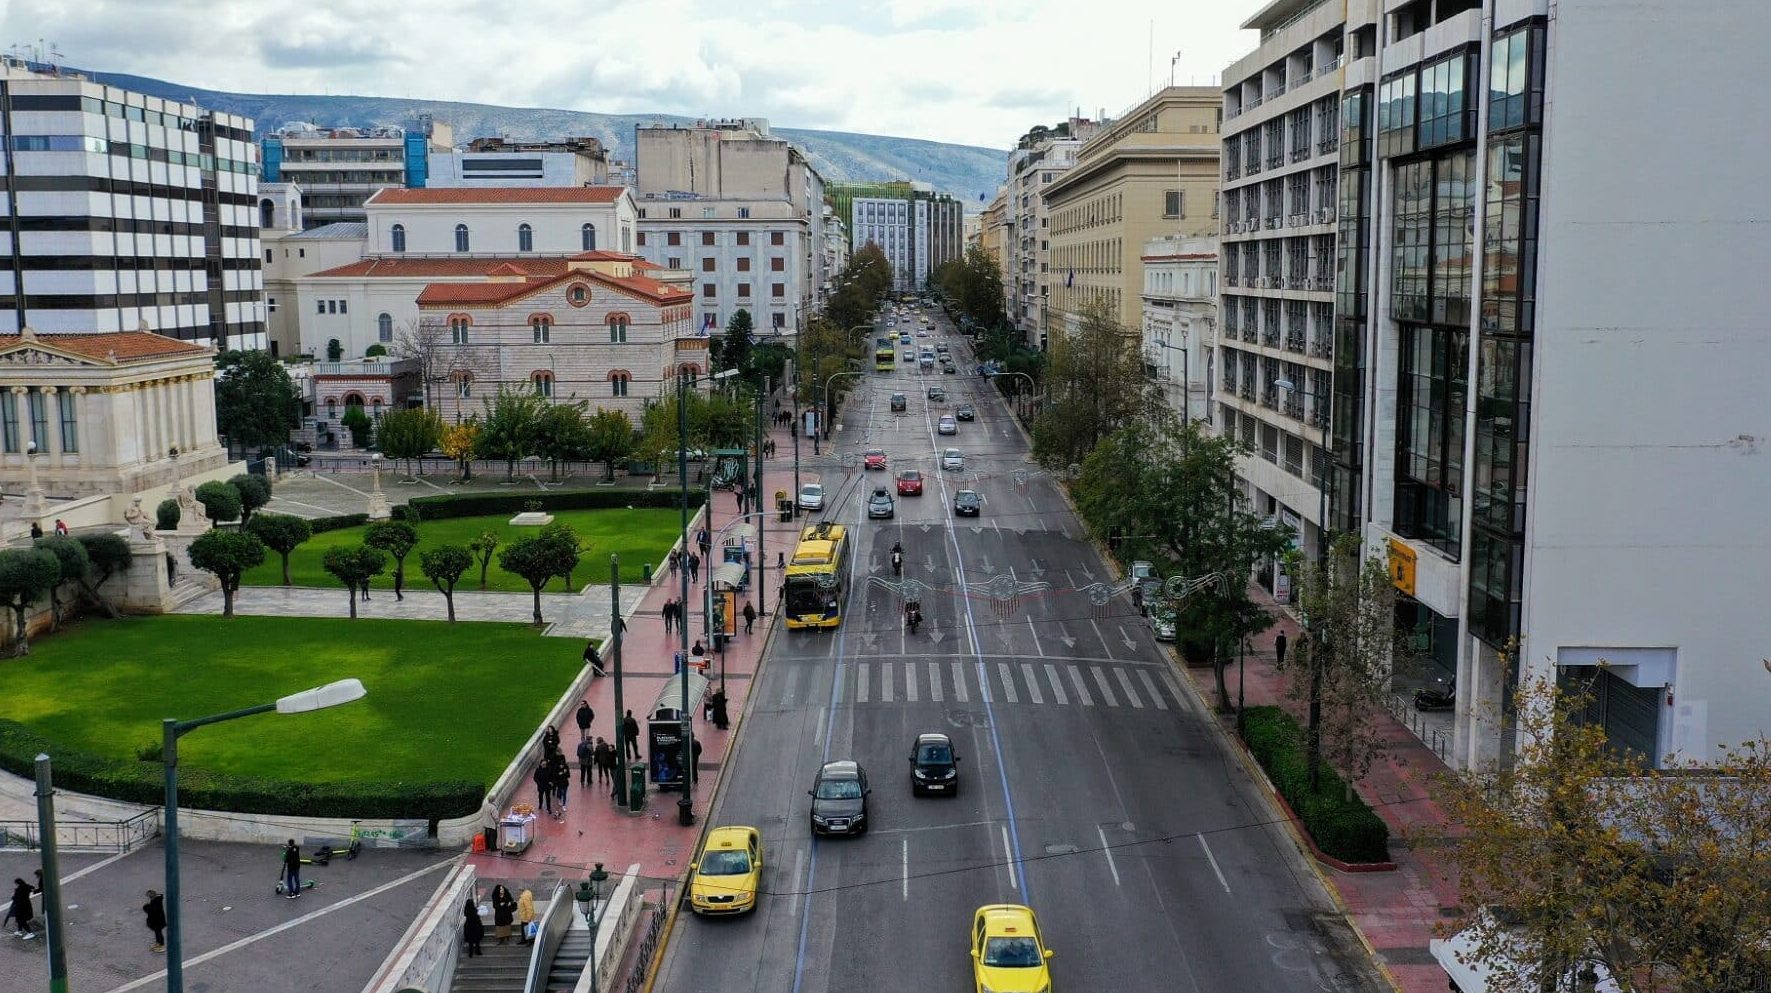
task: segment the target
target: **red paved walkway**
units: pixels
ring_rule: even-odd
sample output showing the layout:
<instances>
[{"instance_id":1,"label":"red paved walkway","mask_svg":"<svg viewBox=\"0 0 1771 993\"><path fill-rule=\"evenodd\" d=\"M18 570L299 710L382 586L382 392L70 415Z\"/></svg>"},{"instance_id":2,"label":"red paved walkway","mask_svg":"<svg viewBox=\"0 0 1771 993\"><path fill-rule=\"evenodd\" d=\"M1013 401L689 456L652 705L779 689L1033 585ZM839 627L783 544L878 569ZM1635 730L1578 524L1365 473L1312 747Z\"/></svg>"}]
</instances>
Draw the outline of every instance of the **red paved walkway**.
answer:
<instances>
[{"instance_id":1,"label":"red paved walkway","mask_svg":"<svg viewBox=\"0 0 1771 993\"><path fill-rule=\"evenodd\" d=\"M1443 808L1429 798L1429 782L1448 768L1437 755L1387 713L1381 719L1390 751L1357 786L1358 792L1377 812L1391 829L1391 856L1399 869L1385 873L1343 873L1321 865L1321 873L1333 885L1352 920L1399 989L1411 993L1443 993L1448 982L1444 971L1429 959L1428 944L1436 924L1446 919L1441 909L1458 906L1457 889L1443 860L1419 848L1419 834L1439 834L1450 825ZM1246 703L1251 706L1279 704L1303 717L1304 707L1286 699L1283 679L1274 668L1274 639L1283 630L1291 647L1302 641L1300 627L1292 616L1280 610L1264 590L1251 586L1251 593L1276 613L1275 626L1252 641L1246 664ZM1187 670L1206 699L1216 699L1210 668ZM1231 694L1236 693L1235 672L1228 673Z\"/></svg>"},{"instance_id":2,"label":"red paved walkway","mask_svg":"<svg viewBox=\"0 0 1771 993\"><path fill-rule=\"evenodd\" d=\"M600 860L613 872L638 862L643 876L675 877L689 862L730 744L737 732L752 681L775 615L772 601L750 635L739 633L723 655L731 727L723 732L696 716L696 737L702 743L701 776L693 794L696 826L678 825L677 792L657 793L649 782L645 808L636 815L615 804L608 784L577 785L577 727L569 717L560 731L564 748L573 766L573 782L566 817L560 822L543 812L536 823L535 840L522 855L482 854L471 856L481 879L534 879L553 869L568 877ZM623 655L623 705L640 720L643 750L646 718L656 697L672 674L674 653L680 649L677 633L666 635L660 609L666 601L681 596L680 581L663 568L629 620ZM792 438L784 427L765 436L777 442L778 454L764 463L764 482L769 504L776 490L793 491ZM777 521L770 515L764 537L765 571L761 591L778 589L777 552L790 551L797 524ZM614 687L612 660L608 660L611 677L593 681L588 698L596 714L590 735L614 741ZM710 535L737 517L737 502L731 491L714 493ZM705 562L691 591L690 641L698 641L708 568ZM535 804L535 791L531 779L517 792L517 801ZM761 611L766 605L754 587L738 596L740 614L747 595ZM711 691L719 686L718 658L708 669ZM820 473L801 466L804 480L818 480ZM691 523L690 543L701 522ZM811 453L806 441L801 461Z\"/></svg>"}]
</instances>

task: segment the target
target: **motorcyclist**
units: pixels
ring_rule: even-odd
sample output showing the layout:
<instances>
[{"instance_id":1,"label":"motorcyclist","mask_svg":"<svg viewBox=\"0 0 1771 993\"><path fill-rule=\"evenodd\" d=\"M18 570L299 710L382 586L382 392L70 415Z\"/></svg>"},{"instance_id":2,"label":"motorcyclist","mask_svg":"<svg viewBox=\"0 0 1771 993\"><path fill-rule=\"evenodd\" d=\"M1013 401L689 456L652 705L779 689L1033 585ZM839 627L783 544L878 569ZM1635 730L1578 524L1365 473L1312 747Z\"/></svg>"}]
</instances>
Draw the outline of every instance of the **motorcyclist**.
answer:
<instances>
[{"instance_id":1,"label":"motorcyclist","mask_svg":"<svg viewBox=\"0 0 1771 993\"><path fill-rule=\"evenodd\" d=\"M895 575L901 575L903 558L903 551L900 543L895 542L891 552L891 562Z\"/></svg>"},{"instance_id":2,"label":"motorcyclist","mask_svg":"<svg viewBox=\"0 0 1771 993\"><path fill-rule=\"evenodd\" d=\"M915 634L922 618L921 610L919 601L913 600L907 602L905 606L906 624L911 634Z\"/></svg>"}]
</instances>

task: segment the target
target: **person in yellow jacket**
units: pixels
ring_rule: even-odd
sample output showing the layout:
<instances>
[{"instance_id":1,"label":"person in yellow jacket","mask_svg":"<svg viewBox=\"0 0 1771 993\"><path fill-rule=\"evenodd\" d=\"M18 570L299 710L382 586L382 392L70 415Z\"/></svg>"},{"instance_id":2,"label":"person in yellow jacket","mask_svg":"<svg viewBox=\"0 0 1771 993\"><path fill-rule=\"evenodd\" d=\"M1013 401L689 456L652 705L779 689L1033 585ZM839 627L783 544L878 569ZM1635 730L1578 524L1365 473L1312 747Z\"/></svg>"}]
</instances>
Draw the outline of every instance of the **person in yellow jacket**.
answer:
<instances>
[{"instance_id":1,"label":"person in yellow jacket","mask_svg":"<svg viewBox=\"0 0 1771 993\"><path fill-rule=\"evenodd\" d=\"M535 900L532 891L525 888L518 897L516 916L519 927L519 935L522 943L527 944L532 940L529 935L529 925L536 920Z\"/></svg>"}]
</instances>

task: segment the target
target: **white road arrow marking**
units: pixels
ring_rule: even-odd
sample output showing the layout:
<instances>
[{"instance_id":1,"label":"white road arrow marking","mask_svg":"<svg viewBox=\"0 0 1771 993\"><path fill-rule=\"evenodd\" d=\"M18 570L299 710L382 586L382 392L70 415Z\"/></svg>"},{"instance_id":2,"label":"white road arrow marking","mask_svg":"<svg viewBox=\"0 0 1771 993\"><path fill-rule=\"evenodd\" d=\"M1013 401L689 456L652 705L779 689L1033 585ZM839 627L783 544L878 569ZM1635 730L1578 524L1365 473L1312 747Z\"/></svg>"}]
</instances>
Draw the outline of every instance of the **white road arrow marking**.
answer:
<instances>
[{"instance_id":1,"label":"white road arrow marking","mask_svg":"<svg viewBox=\"0 0 1771 993\"><path fill-rule=\"evenodd\" d=\"M1077 643L1077 639L1069 633L1064 625L1060 622L1059 627L1059 639L1065 646L1066 650L1073 650Z\"/></svg>"},{"instance_id":2,"label":"white road arrow marking","mask_svg":"<svg viewBox=\"0 0 1771 993\"><path fill-rule=\"evenodd\" d=\"M1123 642L1128 649L1136 649L1136 642L1126 631L1123 625L1119 625L1118 628Z\"/></svg>"}]
</instances>

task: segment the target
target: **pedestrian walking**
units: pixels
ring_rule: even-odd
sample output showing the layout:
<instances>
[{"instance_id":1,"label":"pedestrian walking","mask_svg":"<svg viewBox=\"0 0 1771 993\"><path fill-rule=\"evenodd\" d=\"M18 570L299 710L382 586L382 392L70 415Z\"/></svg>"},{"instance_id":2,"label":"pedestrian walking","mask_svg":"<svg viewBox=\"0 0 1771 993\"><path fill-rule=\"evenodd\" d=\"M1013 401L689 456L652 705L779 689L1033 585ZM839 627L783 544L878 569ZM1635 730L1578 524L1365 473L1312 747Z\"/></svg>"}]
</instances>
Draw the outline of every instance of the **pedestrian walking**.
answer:
<instances>
[{"instance_id":1,"label":"pedestrian walking","mask_svg":"<svg viewBox=\"0 0 1771 993\"><path fill-rule=\"evenodd\" d=\"M582 787L591 785L595 764L599 757L591 740L587 737L581 740L576 749L576 753L579 764L579 782Z\"/></svg>"},{"instance_id":2,"label":"pedestrian walking","mask_svg":"<svg viewBox=\"0 0 1771 993\"><path fill-rule=\"evenodd\" d=\"M697 637L691 648L691 656L697 659L703 658L706 653L705 649L701 641Z\"/></svg>"},{"instance_id":3,"label":"pedestrian walking","mask_svg":"<svg viewBox=\"0 0 1771 993\"><path fill-rule=\"evenodd\" d=\"M711 545L711 540L707 528L700 528L697 534L697 545L702 556L708 555Z\"/></svg>"},{"instance_id":4,"label":"pedestrian walking","mask_svg":"<svg viewBox=\"0 0 1771 993\"><path fill-rule=\"evenodd\" d=\"M661 608L661 616L663 620L665 632L668 636L673 630L674 616L674 609L675 603L674 599L668 599Z\"/></svg>"},{"instance_id":5,"label":"pedestrian walking","mask_svg":"<svg viewBox=\"0 0 1771 993\"><path fill-rule=\"evenodd\" d=\"M537 916L533 891L525 888L518 897L516 915L520 943L526 945L532 943L531 927Z\"/></svg>"},{"instance_id":6,"label":"pedestrian walking","mask_svg":"<svg viewBox=\"0 0 1771 993\"><path fill-rule=\"evenodd\" d=\"M537 809L552 814L552 800L553 792L551 779L552 771L551 763L545 757L537 766L533 775L533 780L537 790Z\"/></svg>"},{"instance_id":7,"label":"pedestrian walking","mask_svg":"<svg viewBox=\"0 0 1771 993\"><path fill-rule=\"evenodd\" d=\"M622 722L622 735L624 739L623 748L629 753L631 758L636 759L640 758L640 751L638 743L639 731L639 725L631 709L627 710Z\"/></svg>"},{"instance_id":8,"label":"pedestrian walking","mask_svg":"<svg viewBox=\"0 0 1771 993\"><path fill-rule=\"evenodd\" d=\"M491 899L495 928L496 944L503 945L508 943L517 907L517 901L503 884L495 886Z\"/></svg>"},{"instance_id":9,"label":"pedestrian walking","mask_svg":"<svg viewBox=\"0 0 1771 993\"><path fill-rule=\"evenodd\" d=\"M563 821L567 812L567 804L571 782L570 768L563 752L555 752L553 758L553 771L551 779L555 794L555 819Z\"/></svg>"},{"instance_id":10,"label":"pedestrian walking","mask_svg":"<svg viewBox=\"0 0 1771 993\"><path fill-rule=\"evenodd\" d=\"M31 940L36 938L31 897L34 893L41 892L41 886L34 887L22 878L15 877L15 888L13 892L10 914L14 923L13 936Z\"/></svg>"},{"instance_id":11,"label":"pedestrian walking","mask_svg":"<svg viewBox=\"0 0 1771 993\"><path fill-rule=\"evenodd\" d=\"M299 847L293 838L289 838L283 850L282 861L286 899L297 899L301 893L301 881L300 877L301 859Z\"/></svg>"},{"instance_id":12,"label":"pedestrian walking","mask_svg":"<svg viewBox=\"0 0 1771 993\"><path fill-rule=\"evenodd\" d=\"M544 728L542 735L542 743L544 755L560 749L560 736L556 727L549 725Z\"/></svg>"},{"instance_id":13,"label":"pedestrian walking","mask_svg":"<svg viewBox=\"0 0 1771 993\"><path fill-rule=\"evenodd\" d=\"M732 490L737 511L740 515L744 513L744 488L740 485L735 485Z\"/></svg>"},{"instance_id":14,"label":"pedestrian walking","mask_svg":"<svg viewBox=\"0 0 1771 993\"><path fill-rule=\"evenodd\" d=\"M611 750L604 738L598 737L592 750L591 760L597 783L606 782L609 777L609 769L611 757Z\"/></svg>"},{"instance_id":15,"label":"pedestrian walking","mask_svg":"<svg viewBox=\"0 0 1771 993\"><path fill-rule=\"evenodd\" d=\"M681 561L682 553L680 549L673 548L669 555L668 562L670 573L673 579L677 574Z\"/></svg>"},{"instance_id":16,"label":"pedestrian walking","mask_svg":"<svg viewBox=\"0 0 1771 993\"><path fill-rule=\"evenodd\" d=\"M165 951L164 930L167 924L163 898L161 894L151 889L146 891L147 901L142 908L147 926L153 934L153 943L150 950L157 953Z\"/></svg>"},{"instance_id":17,"label":"pedestrian walking","mask_svg":"<svg viewBox=\"0 0 1771 993\"><path fill-rule=\"evenodd\" d=\"M758 615L753 603L747 600L743 612L743 616L745 624L745 634L749 636L752 632L754 623Z\"/></svg>"},{"instance_id":18,"label":"pedestrian walking","mask_svg":"<svg viewBox=\"0 0 1771 993\"><path fill-rule=\"evenodd\" d=\"M1287 646L1287 638L1283 631L1280 631L1275 638L1274 647L1276 663L1276 667L1283 669L1285 662L1285 658Z\"/></svg>"},{"instance_id":19,"label":"pedestrian walking","mask_svg":"<svg viewBox=\"0 0 1771 993\"><path fill-rule=\"evenodd\" d=\"M364 602L370 601L370 588L369 581L365 580L360 587L360 600Z\"/></svg>"},{"instance_id":20,"label":"pedestrian walking","mask_svg":"<svg viewBox=\"0 0 1771 993\"><path fill-rule=\"evenodd\" d=\"M712 722L717 729L725 730L729 727L728 708L728 699L722 688L714 692L708 699Z\"/></svg>"},{"instance_id":21,"label":"pedestrian walking","mask_svg":"<svg viewBox=\"0 0 1771 993\"><path fill-rule=\"evenodd\" d=\"M589 704L587 699L583 699L575 715L575 721L581 732L581 741L589 739L589 729L594 721L594 710ZM590 647L594 648L594 641Z\"/></svg>"},{"instance_id":22,"label":"pedestrian walking","mask_svg":"<svg viewBox=\"0 0 1771 993\"><path fill-rule=\"evenodd\" d=\"M466 900L464 910L463 940L467 958L483 955L481 945L484 935L484 923L480 917L474 895L469 895Z\"/></svg>"},{"instance_id":23,"label":"pedestrian walking","mask_svg":"<svg viewBox=\"0 0 1771 993\"><path fill-rule=\"evenodd\" d=\"M690 579L691 583L699 582L698 575L701 558L695 553L691 552L687 558Z\"/></svg>"}]
</instances>

